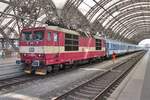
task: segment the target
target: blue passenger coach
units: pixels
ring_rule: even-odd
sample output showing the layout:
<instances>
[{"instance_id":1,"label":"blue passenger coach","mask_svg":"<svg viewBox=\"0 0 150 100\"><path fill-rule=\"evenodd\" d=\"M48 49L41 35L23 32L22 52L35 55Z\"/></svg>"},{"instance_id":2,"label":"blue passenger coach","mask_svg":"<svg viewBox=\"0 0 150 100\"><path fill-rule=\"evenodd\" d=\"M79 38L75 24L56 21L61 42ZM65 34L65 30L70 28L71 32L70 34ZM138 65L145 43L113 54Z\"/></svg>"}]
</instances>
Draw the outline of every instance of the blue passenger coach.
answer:
<instances>
[{"instance_id":1,"label":"blue passenger coach","mask_svg":"<svg viewBox=\"0 0 150 100\"><path fill-rule=\"evenodd\" d=\"M139 46L132 44L124 43L119 41L108 39L106 39L107 52L107 56L111 56L113 53L114 52L119 55L123 54L137 51L141 49Z\"/></svg>"}]
</instances>

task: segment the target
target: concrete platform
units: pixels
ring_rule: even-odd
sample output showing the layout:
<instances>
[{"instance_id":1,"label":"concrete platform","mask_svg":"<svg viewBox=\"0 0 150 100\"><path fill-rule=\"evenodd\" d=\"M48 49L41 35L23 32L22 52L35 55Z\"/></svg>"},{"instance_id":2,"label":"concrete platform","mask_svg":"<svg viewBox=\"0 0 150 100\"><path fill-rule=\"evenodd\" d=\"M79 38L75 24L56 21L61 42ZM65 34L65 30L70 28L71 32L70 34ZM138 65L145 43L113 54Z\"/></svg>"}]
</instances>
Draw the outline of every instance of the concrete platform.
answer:
<instances>
[{"instance_id":1,"label":"concrete platform","mask_svg":"<svg viewBox=\"0 0 150 100\"><path fill-rule=\"evenodd\" d=\"M8 57L0 58L0 65L5 64L11 63L15 63L17 59L20 59L16 57L18 56L11 56L13 57Z\"/></svg>"},{"instance_id":2,"label":"concrete platform","mask_svg":"<svg viewBox=\"0 0 150 100\"><path fill-rule=\"evenodd\" d=\"M136 66L125 79L117 88L107 100L150 100L150 50L136 65Z\"/></svg>"},{"instance_id":3,"label":"concrete platform","mask_svg":"<svg viewBox=\"0 0 150 100\"><path fill-rule=\"evenodd\" d=\"M10 78L18 76L24 74L22 68L21 66L20 68L20 66L16 64L16 60L17 60L21 59L16 57L17 56L11 56L13 57L8 57L0 58L0 80L8 78Z\"/></svg>"}]
</instances>

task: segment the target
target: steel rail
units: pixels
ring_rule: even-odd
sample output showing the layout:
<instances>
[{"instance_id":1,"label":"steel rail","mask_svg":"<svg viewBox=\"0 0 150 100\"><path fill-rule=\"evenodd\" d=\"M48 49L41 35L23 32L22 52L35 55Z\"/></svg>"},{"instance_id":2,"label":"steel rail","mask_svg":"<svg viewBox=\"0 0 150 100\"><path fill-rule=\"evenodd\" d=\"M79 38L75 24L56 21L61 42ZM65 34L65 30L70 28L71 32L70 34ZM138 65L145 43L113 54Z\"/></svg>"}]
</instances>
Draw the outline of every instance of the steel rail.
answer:
<instances>
[{"instance_id":1,"label":"steel rail","mask_svg":"<svg viewBox=\"0 0 150 100\"><path fill-rule=\"evenodd\" d=\"M139 53L135 56L131 58L126 61L123 62L118 65L114 66L108 70L103 73L99 75L76 87L57 97L52 98L52 100L72 100L70 99L75 100L103 100L111 88L113 88L114 84L115 86L116 84L122 77L126 76L126 73L128 73L138 61L145 53L143 52L141 52Z\"/></svg>"}]
</instances>

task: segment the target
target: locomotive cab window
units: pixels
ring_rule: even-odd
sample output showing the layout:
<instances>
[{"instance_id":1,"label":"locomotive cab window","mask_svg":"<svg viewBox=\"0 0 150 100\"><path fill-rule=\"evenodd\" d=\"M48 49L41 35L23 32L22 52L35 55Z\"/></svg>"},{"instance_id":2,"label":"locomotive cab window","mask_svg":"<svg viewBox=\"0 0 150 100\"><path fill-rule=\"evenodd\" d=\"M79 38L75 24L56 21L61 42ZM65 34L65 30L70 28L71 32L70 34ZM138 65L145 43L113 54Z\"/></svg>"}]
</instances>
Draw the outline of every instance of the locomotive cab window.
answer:
<instances>
[{"instance_id":1,"label":"locomotive cab window","mask_svg":"<svg viewBox=\"0 0 150 100\"><path fill-rule=\"evenodd\" d=\"M96 50L101 50L101 46L103 46L101 44L101 40L100 39L96 39Z\"/></svg>"},{"instance_id":2,"label":"locomotive cab window","mask_svg":"<svg viewBox=\"0 0 150 100\"><path fill-rule=\"evenodd\" d=\"M20 39L24 41L28 41L32 40L32 32L22 32L22 39Z\"/></svg>"},{"instance_id":3,"label":"locomotive cab window","mask_svg":"<svg viewBox=\"0 0 150 100\"><path fill-rule=\"evenodd\" d=\"M44 39L44 32L42 31L35 31L34 34L33 40L40 41Z\"/></svg>"},{"instance_id":4,"label":"locomotive cab window","mask_svg":"<svg viewBox=\"0 0 150 100\"><path fill-rule=\"evenodd\" d=\"M79 47L79 41L78 43L79 39L78 35L69 34L65 34L65 51L78 51Z\"/></svg>"}]
</instances>

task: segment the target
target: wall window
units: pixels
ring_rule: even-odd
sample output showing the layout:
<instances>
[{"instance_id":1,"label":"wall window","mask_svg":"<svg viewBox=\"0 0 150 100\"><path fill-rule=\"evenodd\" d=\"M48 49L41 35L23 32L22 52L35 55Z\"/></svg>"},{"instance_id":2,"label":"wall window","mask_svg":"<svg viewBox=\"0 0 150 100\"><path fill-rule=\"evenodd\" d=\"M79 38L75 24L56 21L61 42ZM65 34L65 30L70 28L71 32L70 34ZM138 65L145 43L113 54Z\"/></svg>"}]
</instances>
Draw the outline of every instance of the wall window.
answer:
<instances>
[{"instance_id":1,"label":"wall window","mask_svg":"<svg viewBox=\"0 0 150 100\"><path fill-rule=\"evenodd\" d=\"M65 51L78 51L79 47L79 39L78 35L69 34L65 34Z\"/></svg>"},{"instance_id":2,"label":"wall window","mask_svg":"<svg viewBox=\"0 0 150 100\"><path fill-rule=\"evenodd\" d=\"M54 41L57 42L58 40L58 33L56 31L54 34Z\"/></svg>"}]
</instances>

